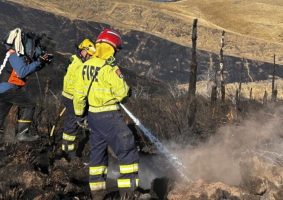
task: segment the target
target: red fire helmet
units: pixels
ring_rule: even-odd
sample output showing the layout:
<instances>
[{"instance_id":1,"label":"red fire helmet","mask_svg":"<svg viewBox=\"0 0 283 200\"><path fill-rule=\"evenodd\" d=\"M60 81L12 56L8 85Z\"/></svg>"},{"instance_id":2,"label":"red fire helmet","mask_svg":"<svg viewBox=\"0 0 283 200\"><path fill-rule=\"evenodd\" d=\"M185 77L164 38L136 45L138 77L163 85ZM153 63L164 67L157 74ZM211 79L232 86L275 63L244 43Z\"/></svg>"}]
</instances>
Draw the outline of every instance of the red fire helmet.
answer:
<instances>
[{"instance_id":1,"label":"red fire helmet","mask_svg":"<svg viewBox=\"0 0 283 200\"><path fill-rule=\"evenodd\" d=\"M109 44L113 46L115 49L116 50L121 48L122 46L122 41L121 37L119 33L113 30L107 28L105 29L99 34L97 38L96 43L104 42Z\"/></svg>"}]
</instances>

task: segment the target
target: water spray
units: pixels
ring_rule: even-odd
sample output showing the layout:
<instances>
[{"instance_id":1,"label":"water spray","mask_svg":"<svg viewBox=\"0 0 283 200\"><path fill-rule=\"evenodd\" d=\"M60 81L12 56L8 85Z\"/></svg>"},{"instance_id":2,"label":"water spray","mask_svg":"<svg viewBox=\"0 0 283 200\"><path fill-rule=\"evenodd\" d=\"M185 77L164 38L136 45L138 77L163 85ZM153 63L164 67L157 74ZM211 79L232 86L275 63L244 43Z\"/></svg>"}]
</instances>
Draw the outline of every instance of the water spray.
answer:
<instances>
[{"instance_id":1,"label":"water spray","mask_svg":"<svg viewBox=\"0 0 283 200\"><path fill-rule=\"evenodd\" d=\"M145 127L125 106L121 103L120 104L120 105L123 109L134 122L150 141L151 142L155 145L159 152L163 154L170 163L171 164L173 168L175 168L181 177L182 178L189 183L192 182L185 173L186 169L186 168L177 156L171 153L150 131L150 130Z\"/></svg>"}]
</instances>

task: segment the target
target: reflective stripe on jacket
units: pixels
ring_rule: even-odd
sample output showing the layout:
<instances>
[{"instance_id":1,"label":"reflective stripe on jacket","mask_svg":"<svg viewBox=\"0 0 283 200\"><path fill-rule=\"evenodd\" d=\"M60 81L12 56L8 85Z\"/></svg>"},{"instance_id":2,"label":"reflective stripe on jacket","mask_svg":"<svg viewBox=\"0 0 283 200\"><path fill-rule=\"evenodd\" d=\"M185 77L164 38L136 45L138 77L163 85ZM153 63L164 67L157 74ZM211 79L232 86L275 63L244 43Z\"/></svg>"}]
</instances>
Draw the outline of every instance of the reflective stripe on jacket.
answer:
<instances>
[{"instance_id":1,"label":"reflective stripe on jacket","mask_svg":"<svg viewBox=\"0 0 283 200\"><path fill-rule=\"evenodd\" d=\"M29 64L27 64L25 57L26 56L19 56L15 53L12 53L7 57L8 61L7 63L1 65L0 84L0 93L3 93L12 88L19 87L21 87L25 85L25 81L26 77L35 71L40 68L40 63L39 61L35 61Z\"/></svg>"},{"instance_id":2,"label":"reflective stripe on jacket","mask_svg":"<svg viewBox=\"0 0 283 200\"><path fill-rule=\"evenodd\" d=\"M74 91L74 97L73 102L76 115L83 115L86 104L86 102L88 99L89 109L90 112L101 112L115 110L119 109L117 103L127 96L129 88L122 76L118 66L114 65L106 64L105 60L95 57L85 62L78 76ZM90 85L90 83L91 87L88 95L87 93ZM93 75L95 80L91 83L91 82Z\"/></svg>"},{"instance_id":3,"label":"reflective stripe on jacket","mask_svg":"<svg viewBox=\"0 0 283 200\"><path fill-rule=\"evenodd\" d=\"M8 80L4 80L11 84L18 86L24 86L26 84L25 80L20 78L17 74L15 70L10 66L10 69L7 69L7 61L8 61L10 56L14 54L16 54L15 50L11 49L7 51L6 56L2 65L1 64L0 75L1 75L3 70L4 70L4 74L8 74L9 77Z\"/></svg>"},{"instance_id":4,"label":"reflective stripe on jacket","mask_svg":"<svg viewBox=\"0 0 283 200\"><path fill-rule=\"evenodd\" d=\"M71 62L68 67L67 72L64 77L63 90L62 95L66 97L66 98L73 99L74 87L76 80L76 78L78 74L80 69L83 65L83 63L81 59L76 55L72 55L70 59Z\"/></svg>"}]
</instances>

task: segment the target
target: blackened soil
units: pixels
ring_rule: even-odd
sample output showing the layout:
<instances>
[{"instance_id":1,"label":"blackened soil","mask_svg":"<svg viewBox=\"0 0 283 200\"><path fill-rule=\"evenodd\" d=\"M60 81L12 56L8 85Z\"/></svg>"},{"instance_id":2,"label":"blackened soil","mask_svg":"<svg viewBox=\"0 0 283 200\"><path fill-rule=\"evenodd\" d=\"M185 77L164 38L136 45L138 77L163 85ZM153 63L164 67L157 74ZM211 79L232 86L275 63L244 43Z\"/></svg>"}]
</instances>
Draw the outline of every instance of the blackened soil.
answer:
<instances>
[{"instance_id":1,"label":"blackened soil","mask_svg":"<svg viewBox=\"0 0 283 200\"><path fill-rule=\"evenodd\" d=\"M39 142L29 143L18 143L2 144L0 147L0 154L1 158L0 167L0 199L67 199L70 197L77 197L80 199L89 199L89 192L87 180L87 168L80 162L67 162L67 160L63 158L54 161L54 153L48 144L48 141L43 140Z\"/></svg>"},{"instance_id":2,"label":"blackened soil","mask_svg":"<svg viewBox=\"0 0 283 200\"><path fill-rule=\"evenodd\" d=\"M89 148L87 143L85 146L83 152L80 153L81 157L70 161L65 155L60 152L60 140L53 143L46 137L42 137L41 141L27 143L23 142L5 143L0 145L0 200L15 199L38 199L42 200L65 199L73 199L76 197L79 199L91 199L88 181L88 168L86 164L88 162ZM142 181L140 191L142 193L150 193L154 199L166 199L168 192L171 179L165 177L165 174L173 174L169 168L160 169L160 162L164 162L163 158L159 156L151 156L147 154L141 153L141 170L140 175ZM118 161L111 157L107 183L109 194L113 196L119 197L119 195L115 180L118 176ZM163 165L166 166L165 162Z\"/></svg>"}]
</instances>

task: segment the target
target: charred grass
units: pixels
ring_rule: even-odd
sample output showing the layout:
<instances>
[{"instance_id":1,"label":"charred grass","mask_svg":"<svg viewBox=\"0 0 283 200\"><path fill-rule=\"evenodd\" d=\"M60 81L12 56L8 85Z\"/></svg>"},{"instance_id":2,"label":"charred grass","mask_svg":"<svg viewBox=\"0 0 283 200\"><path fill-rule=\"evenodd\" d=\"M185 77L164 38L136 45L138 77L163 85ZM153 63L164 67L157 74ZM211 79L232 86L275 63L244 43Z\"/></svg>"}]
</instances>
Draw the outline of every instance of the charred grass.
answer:
<instances>
[{"instance_id":1,"label":"charred grass","mask_svg":"<svg viewBox=\"0 0 283 200\"><path fill-rule=\"evenodd\" d=\"M88 185L88 172L87 167L83 165L83 161L88 161L89 151L89 147L87 143L87 131L83 131L78 142L82 145L81 152L77 154L81 156L81 161L69 162L64 157L60 151L62 127L62 118L57 118L62 108L52 97L44 99L38 107L35 125L42 137L40 141L32 143L16 143L11 134L10 140L0 146L0 153L1 157L0 168L0 199L66 199L76 197L80 199L89 199L90 195ZM139 98L132 98L125 104L141 121L144 125L148 128L161 140L166 144L173 142L180 146L189 144L196 145L205 141L214 134L218 128L227 123L238 123L245 118L249 110L257 109L265 106L254 101L247 101L237 106L230 102L218 103L213 106L204 97L197 97L197 104L196 121L192 127L188 127L187 122L187 98L185 94L178 97L166 96ZM126 115L124 115L126 121L135 134L137 143L141 152L145 155L158 153L155 148ZM49 136L52 124L56 124L55 134L53 138ZM9 120L13 127L15 116L11 116ZM162 191L165 195L170 188L166 186L166 191Z\"/></svg>"}]
</instances>

